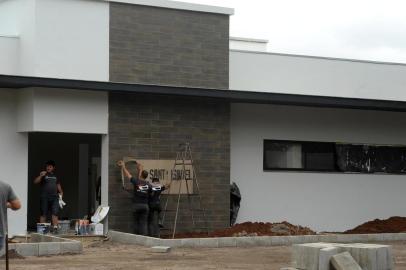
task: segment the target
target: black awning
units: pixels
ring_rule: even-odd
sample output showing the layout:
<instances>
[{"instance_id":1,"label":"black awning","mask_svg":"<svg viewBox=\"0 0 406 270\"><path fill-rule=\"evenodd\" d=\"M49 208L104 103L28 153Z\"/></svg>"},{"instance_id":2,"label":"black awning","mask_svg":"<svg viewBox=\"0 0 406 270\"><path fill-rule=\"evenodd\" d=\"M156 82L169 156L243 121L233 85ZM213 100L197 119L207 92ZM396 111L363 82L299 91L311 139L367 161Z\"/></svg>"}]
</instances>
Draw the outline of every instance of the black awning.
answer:
<instances>
[{"instance_id":1,"label":"black awning","mask_svg":"<svg viewBox=\"0 0 406 270\"><path fill-rule=\"evenodd\" d=\"M397 111L406 112L406 102L401 101L379 100L350 98L288 94L282 94L278 93L215 89L184 87L124 83L77 80L34 77L4 75L0 75L0 88L9 88L18 89L32 87L63 88L68 89L86 90L116 92L127 92L162 95L172 95L224 99L231 102L288 105L318 107L341 108L345 108L369 110Z\"/></svg>"}]
</instances>

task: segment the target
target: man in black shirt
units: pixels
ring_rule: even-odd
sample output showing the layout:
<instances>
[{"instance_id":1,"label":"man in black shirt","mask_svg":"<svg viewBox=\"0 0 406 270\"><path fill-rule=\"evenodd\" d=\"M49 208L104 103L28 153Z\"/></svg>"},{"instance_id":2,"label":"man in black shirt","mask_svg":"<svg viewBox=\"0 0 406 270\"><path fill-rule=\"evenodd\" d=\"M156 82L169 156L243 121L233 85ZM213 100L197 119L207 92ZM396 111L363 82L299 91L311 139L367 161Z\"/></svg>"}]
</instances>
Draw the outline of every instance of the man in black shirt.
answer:
<instances>
[{"instance_id":1,"label":"man in black shirt","mask_svg":"<svg viewBox=\"0 0 406 270\"><path fill-rule=\"evenodd\" d=\"M41 174L34 179L34 184L41 184L40 206L41 214L40 219L40 223L45 223L49 214L53 215L52 216L52 225L54 230L57 230L58 226L59 199L59 197L63 197L63 192L61 186L60 181L57 177L54 172L56 166L54 161L50 160L46 162L46 170L39 173Z\"/></svg>"},{"instance_id":2,"label":"man in black shirt","mask_svg":"<svg viewBox=\"0 0 406 270\"><path fill-rule=\"evenodd\" d=\"M151 189L149 195L149 213L148 222L149 236L156 237L160 238L159 220L160 214L162 210L160 200L161 192L169 188L169 185L165 186L166 185L161 185L159 181L159 178L154 177L152 180Z\"/></svg>"},{"instance_id":3,"label":"man in black shirt","mask_svg":"<svg viewBox=\"0 0 406 270\"><path fill-rule=\"evenodd\" d=\"M138 177L136 178L132 176L125 166L124 161L120 161L116 164L121 167L125 175L130 181L134 186L133 209L134 216L135 220L135 233L141 235L148 235L148 216L149 212L148 199L149 191L150 193L151 184L146 180L148 176L148 172L144 170L141 164L137 163Z\"/></svg>"}]
</instances>

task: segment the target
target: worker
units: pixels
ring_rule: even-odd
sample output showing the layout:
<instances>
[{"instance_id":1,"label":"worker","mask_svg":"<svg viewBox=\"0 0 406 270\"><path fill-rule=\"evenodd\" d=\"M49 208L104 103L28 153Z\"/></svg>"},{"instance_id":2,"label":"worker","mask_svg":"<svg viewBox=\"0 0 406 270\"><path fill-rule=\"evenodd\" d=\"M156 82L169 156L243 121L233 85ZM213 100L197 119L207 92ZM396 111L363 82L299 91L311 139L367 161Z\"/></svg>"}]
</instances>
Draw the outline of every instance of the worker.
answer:
<instances>
[{"instance_id":1,"label":"worker","mask_svg":"<svg viewBox=\"0 0 406 270\"><path fill-rule=\"evenodd\" d=\"M148 195L150 191L151 185L147 180L149 173L145 171L140 163L137 163L137 168L138 174L137 178L133 177L131 173L127 169L124 162L120 160L117 165L121 167L125 176L127 177L134 186L133 207L133 211L135 223L135 233L141 235L148 235L148 216L149 212L148 199Z\"/></svg>"},{"instance_id":2,"label":"worker","mask_svg":"<svg viewBox=\"0 0 406 270\"><path fill-rule=\"evenodd\" d=\"M7 225L7 208L11 209L15 211L21 208L21 204L19 199L18 199L10 185L7 184L1 181L0 182L0 254L2 254L3 248L5 244L8 226Z\"/></svg>"},{"instance_id":3,"label":"worker","mask_svg":"<svg viewBox=\"0 0 406 270\"><path fill-rule=\"evenodd\" d=\"M159 178L154 177L153 179L152 177L151 189L149 195L149 213L148 222L149 236L156 237L160 238L160 230L159 226L160 222L159 223L160 218L160 214L162 210L161 207L160 197L162 192L170 187L168 186L170 185L163 185L159 182Z\"/></svg>"},{"instance_id":4,"label":"worker","mask_svg":"<svg viewBox=\"0 0 406 270\"><path fill-rule=\"evenodd\" d=\"M62 201L63 193L61 185L60 180L55 174L56 166L55 162L52 160L50 160L45 163L46 168L45 171L41 171L39 175L34 179L34 184L41 184L40 199L40 223L45 223L47 220L49 214L51 214L52 228L52 233L57 233L58 229L58 218L59 208L63 205L59 204L64 201Z\"/></svg>"}]
</instances>

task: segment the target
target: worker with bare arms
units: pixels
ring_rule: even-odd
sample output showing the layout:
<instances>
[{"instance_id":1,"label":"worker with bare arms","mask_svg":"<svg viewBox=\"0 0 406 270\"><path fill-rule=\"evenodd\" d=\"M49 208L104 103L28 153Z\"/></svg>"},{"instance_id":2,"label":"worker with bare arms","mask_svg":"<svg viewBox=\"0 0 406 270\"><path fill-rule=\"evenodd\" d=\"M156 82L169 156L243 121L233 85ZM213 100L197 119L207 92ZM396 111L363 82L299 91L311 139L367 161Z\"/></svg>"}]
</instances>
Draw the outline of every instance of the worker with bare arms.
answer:
<instances>
[{"instance_id":1,"label":"worker with bare arms","mask_svg":"<svg viewBox=\"0 0 406 270\"><path fill-rule=\"evenodd\" d=\"M62 200L63 192L61 186L60 181L55 174L56 165L54 161L50 160L46 162L46 170L40 172L39 176L35 177L34 184L41 184L40 206L41 214L40 219L40 223L45 223L47 220L48 214L51 214L52 218L52 230L56 233L58 229L58 216L60 205L60 200Z\"/></svg>"},{"instance_id":2,"label":"worker with bare arms","mask_svg":"<svg viewBox=\"0 0 406 270\"><path fill-rule=\"evenodd\" d=\"M17 210L21 208L21 204L10 185L7 184L1 181L0 182L0 254L2 254L3 248L6 240L5 237L7 234L7 209Z\"/></svg>"},{"instance_id":3,"label":"worker with bare arms","mask_svg":"<svg viewBox=\"0 0 406 270\"><path fill-rule=\"evenodd\" d=\"M134 186L133 206L133 210L135 221L135 233L141 235L148 235L148 217L149 213L148 198L151 187L150 183L146 180L149 175L147 171L143 170L143 166L139 163L137 163L137 168L138 174L137 178L133 177L131 173L127 169L124 162L120 160L117 165L121 167L125 175L130 181Z\"/></svg>"}]
</instances>

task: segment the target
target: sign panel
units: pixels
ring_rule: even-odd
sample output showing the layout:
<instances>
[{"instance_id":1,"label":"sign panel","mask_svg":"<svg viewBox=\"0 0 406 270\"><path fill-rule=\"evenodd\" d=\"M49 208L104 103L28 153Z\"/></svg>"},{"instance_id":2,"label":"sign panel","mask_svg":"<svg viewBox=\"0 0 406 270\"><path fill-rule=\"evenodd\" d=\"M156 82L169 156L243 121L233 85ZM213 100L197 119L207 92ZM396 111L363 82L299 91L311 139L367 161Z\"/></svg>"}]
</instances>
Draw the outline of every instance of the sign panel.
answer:
<instances>
[{"instance_id":1,"label":"sign panel","mask_svg":"<svg viewBox=\"0 0 406 270\"><path fill-rule=\"evenodd\" d=\"M174 160L147 160L137 159L130 157L126 157L123 159L126 164L127 169L134 175L138 173L136 169L136 162L142 164L144 170L148 171L149 175L150 176L146 179L151 182L153 177L159 178L161 184L170 184L170 188L166 191L162 193L165 194L185 194L193 194L193 181L194 173L193 166L190 165L191 162L185 160L185 166L179 165L174 166L175 162Z\"/></svg>"}]
</instances>

